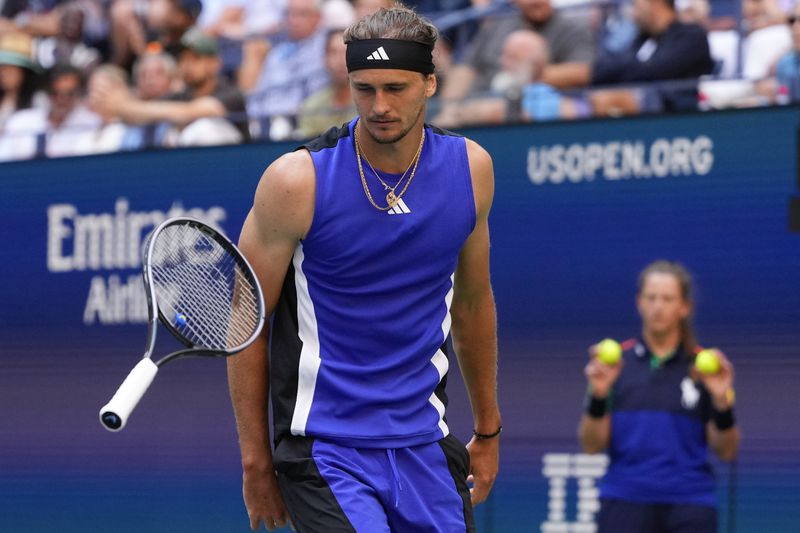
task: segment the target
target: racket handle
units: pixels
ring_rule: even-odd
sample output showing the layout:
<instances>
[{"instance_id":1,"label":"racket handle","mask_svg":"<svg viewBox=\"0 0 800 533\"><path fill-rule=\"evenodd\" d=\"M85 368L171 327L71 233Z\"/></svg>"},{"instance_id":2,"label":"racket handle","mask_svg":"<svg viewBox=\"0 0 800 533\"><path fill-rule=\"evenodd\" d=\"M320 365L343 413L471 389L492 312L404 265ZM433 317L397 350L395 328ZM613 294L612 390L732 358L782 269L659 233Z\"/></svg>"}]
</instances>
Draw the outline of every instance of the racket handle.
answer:
<instances>
[{"instance_id":1,"label":"racket handle","mask_svg":"<svg viewBox=\"0 0 800 533\"><path fill-rule=\"evenodd\" d=\"M122 383L110 401L100 409L99 416L101 422L106 429L116 432L122 430L125 426L128 418L152 382L158 370L158 366L149 358L143 358L131 371Z\"/></svg>"}]
</instances>

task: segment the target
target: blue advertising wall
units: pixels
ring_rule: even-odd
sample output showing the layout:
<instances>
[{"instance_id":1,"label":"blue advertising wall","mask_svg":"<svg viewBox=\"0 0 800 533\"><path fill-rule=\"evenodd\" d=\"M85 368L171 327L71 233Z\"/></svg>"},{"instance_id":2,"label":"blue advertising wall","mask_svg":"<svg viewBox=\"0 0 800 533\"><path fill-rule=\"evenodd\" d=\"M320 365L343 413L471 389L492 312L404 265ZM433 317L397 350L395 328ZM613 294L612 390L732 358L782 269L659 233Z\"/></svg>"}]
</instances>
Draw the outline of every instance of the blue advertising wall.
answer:
<instances>
[{"instance_id":1,"label":"blue advertising wall","mask_svg":"<svg viewBox=\"0 0 800 533\"><path fill-rule=\"evenodd\" d=\"M501 472L491 499L477 510L479 531L538 531L548 512L548 485L541 472L543 453L577 453L576 430L585 384L582 374L587 346L603 337L627 338L639 332L633 301L637 273L650 261L661 258L683 261L696 280L696 324L701 343L722 348L736 364L738 412L744 442L736 468L717 462L722 531L796 531L800 522L800 411L797 381L800 376L800 234L789 232L789 201L799 195L796 162L800 109L780 109L464 130L493 155L497 184L492 216L492 274L498 309L500 354L499 391L504 417ZM0 256L0 531L233 532L249 530L241 498L241 475L234 423L226 388L224 360L187 360L165 367L123 431L114 435L101 428L96 414L144 350L145 321L138 261L142 238L164 216L186 212L213 221L235 238L248 210L258 177L269 162L292 146L277 144L114 155L0 165L0 212L3 242ZM455 435L467 440L471 425L466 396L458 379L451 379L449 419ZM413 185L419 187L436 176L418 176ZM160 350L171 349L171 340L161 335ZM566 513L574 517L574 496Z\"/></svg>"}]
</instances>

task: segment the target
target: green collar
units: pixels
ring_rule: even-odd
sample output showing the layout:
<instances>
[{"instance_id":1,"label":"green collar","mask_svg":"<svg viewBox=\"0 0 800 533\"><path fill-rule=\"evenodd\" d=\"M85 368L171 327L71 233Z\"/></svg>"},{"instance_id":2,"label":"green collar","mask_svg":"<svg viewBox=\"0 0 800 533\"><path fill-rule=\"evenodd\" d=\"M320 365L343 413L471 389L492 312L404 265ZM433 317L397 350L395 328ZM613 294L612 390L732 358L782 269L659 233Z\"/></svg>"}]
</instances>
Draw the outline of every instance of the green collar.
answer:
<instances>
[{"instance_id":1,"label":"green collar","mask_svg":"<svg viewBox=\"0 0 800 533\"><path fill-rule=\"evenodd\" d=\"M650 366L652 370L657 370L661 368L671 360L675 359L680 350L681 349L677 348L665 356L660 358L651 352L650 353Z\"/></svg>"}]
</instances>

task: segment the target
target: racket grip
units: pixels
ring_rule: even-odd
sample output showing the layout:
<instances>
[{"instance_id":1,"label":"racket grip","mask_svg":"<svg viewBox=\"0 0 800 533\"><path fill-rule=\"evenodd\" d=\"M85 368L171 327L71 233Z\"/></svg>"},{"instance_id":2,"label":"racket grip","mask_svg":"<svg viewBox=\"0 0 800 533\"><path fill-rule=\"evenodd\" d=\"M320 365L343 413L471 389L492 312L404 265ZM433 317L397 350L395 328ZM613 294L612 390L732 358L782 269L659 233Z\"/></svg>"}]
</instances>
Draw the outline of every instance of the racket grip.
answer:
<instances>
[{"instance_id":1,"label":"racket grip","mask_svg":"<svg viewBox=\"0 0 800 533\"><path fill-rule=\"evenodd\" d=\"M134 367L122 383L110 401L100 409L99 416L101 422L106 429L114 432L122 430L125 426L129 416L151 384L158 370L158 366L149 358L144 358Z\"/></svg>"}]
</instances>

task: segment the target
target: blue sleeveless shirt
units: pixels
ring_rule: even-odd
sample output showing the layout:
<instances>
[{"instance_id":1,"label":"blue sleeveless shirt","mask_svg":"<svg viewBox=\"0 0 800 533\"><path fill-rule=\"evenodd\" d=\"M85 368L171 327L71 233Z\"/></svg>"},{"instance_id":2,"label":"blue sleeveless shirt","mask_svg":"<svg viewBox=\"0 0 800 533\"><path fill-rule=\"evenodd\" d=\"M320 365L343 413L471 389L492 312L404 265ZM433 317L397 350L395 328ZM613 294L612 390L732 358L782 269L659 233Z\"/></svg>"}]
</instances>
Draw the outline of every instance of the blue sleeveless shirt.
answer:
<instances>
[{"instance_id":1,"label":"blue sleeveless shirt","mask_svg":"<svg viewBox=\"0 0 800 533\"><path fill-rule=\"evenodd\" d=\"M465 138L425 125L425 139L415 176L397 206L389 212L376 209L368 202L359 174L353 137L354 122L335 128L304 146L311 154L316 174L316 193L313 221L306 237L299 242L285 280L272 325L270 378L276 441L288 434L321 438L354 447L395 448L434 442L449 434L445 416L447 398L444 391L449 363L450 306L453 294L453 280L459 252L475 226L476 214ZM386 192L362 156L364 176L377 205L386 206ZM400 176L381 175L385 182L394 184Z\"/></svg>"}]
</instances>

